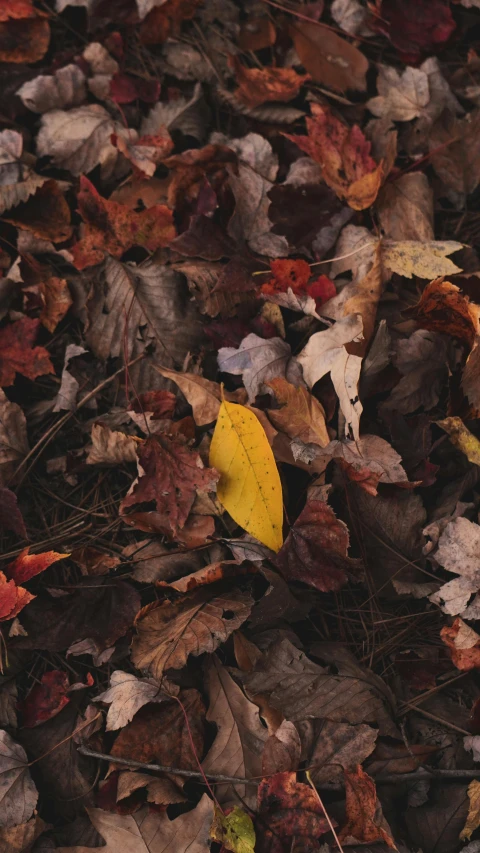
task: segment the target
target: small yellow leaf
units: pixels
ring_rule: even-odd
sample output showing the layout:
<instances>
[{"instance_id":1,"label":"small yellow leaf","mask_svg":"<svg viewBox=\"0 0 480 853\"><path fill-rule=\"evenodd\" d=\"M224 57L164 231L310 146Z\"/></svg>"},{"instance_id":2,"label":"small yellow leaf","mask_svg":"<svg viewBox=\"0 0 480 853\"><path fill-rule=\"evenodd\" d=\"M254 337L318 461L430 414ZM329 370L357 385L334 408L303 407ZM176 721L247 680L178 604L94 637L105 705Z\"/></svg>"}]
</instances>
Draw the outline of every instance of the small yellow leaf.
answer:
<instances>
[{"instance_id":1,"label":"small yellow leaf","mask_svg":"<svg viewBox=\"0 0 480 853\"><path fill-rule=\"evenodd\" d=\"M249 533L276 552L281 548L283 541L282 531L283 513L282 487L274 456L262 425L253 412L243 406L224 401L221 406L210 449L209 464L221 474L217 489L217 498L235 521Z\"/></svg>"},{"instance_id":2,"label":"small yellow leaf","mask_svg":"<svg viewBox=\"0 0 480 853\"><path fill-rule=\"evenodd\" d=\"M381 257L383 266L400 275L410 278L414 275L426 279L434 279L444 275L451 275L463 271L446 256L463 248L463 244L453 241L399 241L383 240L381 247Z\"/></svg>"},{"instance_id":3,"label":"small yellow leaf","mask_svg":"<svg viewBox=\"0 0 480 853\"><path fill-rule=\"evenodd\" d=\"M453 445L463 452L469 461L476 465L480 465L480 442L467 428L459 417L450 417L443 420L437 421L438 425L447 432Z\"/></svg>"},{"instance_id":4,"label":"small yellow leaf","mask_svg":"<svg viewBox=\"0 0 480 853\"><path fill-rule=\"evenodd\" d=\"M256 836L252 820L244 811L236 805L228 814L224 814L215 806L214 817L210 833L210 837L214 840L222 844L224 849L233 853L255 853L255 846Z\"/></svg>"},{"instance_id":5,"label":"small yellow leaf","mask_svg":"<svg viewBox=\"0 0 480 853\"><path fill-rule=\"evenodd\" d=\"M474 779L469 785L468 789L469 805L469 810L465 825L459 836L460 840L469 840L472 834L480 825L480 782Z\"/></svg>"}]
</instances>

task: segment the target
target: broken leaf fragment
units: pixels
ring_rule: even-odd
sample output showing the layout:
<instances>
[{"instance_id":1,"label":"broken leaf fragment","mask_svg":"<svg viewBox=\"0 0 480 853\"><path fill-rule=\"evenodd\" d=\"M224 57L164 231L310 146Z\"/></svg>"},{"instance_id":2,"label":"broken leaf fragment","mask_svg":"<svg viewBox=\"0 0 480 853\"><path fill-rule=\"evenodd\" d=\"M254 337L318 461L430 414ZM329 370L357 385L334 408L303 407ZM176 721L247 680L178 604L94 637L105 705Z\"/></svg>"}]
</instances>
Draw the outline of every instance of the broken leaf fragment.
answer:
<instances>
[{"instance_id":1,"label":"broken leaf fragment","mask_svg":"<svg viewBox=\"0 0 480 853\"><path fill-rule=\"evenodd\" d=\"M249 533L276 552L280 549L283 541L282 531L283 511L282 486L273 453L262 425L253 412L243 406L224 401L221 406L210 449L209 465L220 473L216 496L235 521Z\"/></svg>"}]
</instances>

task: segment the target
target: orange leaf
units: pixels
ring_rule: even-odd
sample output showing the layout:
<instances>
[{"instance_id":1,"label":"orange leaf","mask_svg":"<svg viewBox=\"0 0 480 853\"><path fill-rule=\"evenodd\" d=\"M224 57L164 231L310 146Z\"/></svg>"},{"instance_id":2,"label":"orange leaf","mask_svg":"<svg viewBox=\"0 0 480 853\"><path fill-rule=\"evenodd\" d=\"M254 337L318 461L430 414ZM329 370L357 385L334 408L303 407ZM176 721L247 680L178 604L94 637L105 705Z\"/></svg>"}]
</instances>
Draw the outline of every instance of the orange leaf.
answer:
<instances>
[{"instance_id":1,"label":"orange leaf","mask_svg":"<svg viewBox=\"0 0 480 853\"><path fill-rule=\"evenodd\" d=\"M374 203L379 190L383 175L382 163L377 164L370 154L371 145L357 125L349 128L333 115L329 108L313 103L311 107L312 117L306 119L308 136L284 134L322 167L322 176L325 181L335 192L339 198L346 200L350 207L356 210L362 210Z\"/></svg>"},{"instance_id":2,"label":"orange leaf","mask_svg":"<svg viewBox=\"0 0 480 853\"><path fill-rule=\"evenodd\" d=\"M480 334L480 307L474 303L470 302L469 298L461 292L460 288L453 284L440 278L429 283L425 288L419 301L409 312L415 319L418 325L422 328L456 337L465 343L471 348L477 335Z\"/></svg>"},{"instance_id":3,"label":"orange leaf","mask_svg":"<svg viewBox=\"0 0 480 853\"><path fill-rule=\"evenodd\" d=\"M3 0L0 4L0 62L23 63L33 63L43 58L47 51L50 39L50 28L46 13L34 7L30 0Z\"/></svg>"},{"instance_id":4,"label":"orange leaf","mask_svg":"<svg viewBox=\"0 0 480 853\"><path fill-rule=\"evenodd\" d=\"M29 554L29 547L26 547L13 562L9 563L6 569L7 575L18 584L25 582L44 571L55 562L70 556L68 553L59 553L52 551L45 552L38 554Z\"/></svg>"},{"instance_id":5,"label":"orange leaf","mask_svg":"<svg viewBox=\"0 0 480 853\"><path fill-rule=\"evenodd\" d=\"M41 186L27 200L17 205L4 216L4 220L24 230L31 232L35 237L56 242L65 241L71 236L72 230L70 223L71 219L70 209L56 181L48 180Z\"/></svg>"},{"instance_id":6,"label":"orange leaf","mask_svg":"<svg viewBox=\"0 0 480 853\"><path fill-rule=\"evenodd\" d=\"M256 107L268 101L289 101L297 96L302 85L306 80L310 79L310 75L300 75L291 68L278 68L274 67L256 68L246 68L236 57L230 57L229 66L234 70L238 87L234 95L248 107Z\"/></svg>"},{"instance_id":7,"label":"orange leaf","mask_svg":"<svg viewBox=\"0 0 480 853\"><path fill-rule=\"evenodd\" d=\"M42 346L33 347L41 321L25 317L0 329L0 386L4 387L14 384L16 372L32 380L41 375L55 373L47 350Z\"/></svg>"},{"instance_id":8,"label":"orange leaf","mask_svg":"<svg viewBox=\"0 0 480 853\"><path fill-rule=\"evenodd\" d=\"M125 251L133 246L141 246L151 251L167 246L175 236L175 227L173 223L173 213L167 206L159 204L140 212L133 211L123 204L105 199L99 194L93 184L84 175L80 179L80 191L78 195L79 211L86 224L85 237L73 246L72 251L75 266L80 270L101 262L106 252L119 259Z\"/></svg>"},{"instance_id":9,"label":"orange leaf","mask_svg":"<svg viewBox=\"0 0 480 853\"><path fill-rule=\"evenodd\" d=\"M371 844L382 840L391 848L396 849L390 830L381 810L377 797L375 783L363 770L358 764L354 771L345 771L346 809L347 822L339 834L339 840L347 844Z\"/></svg>"},{"instance_id":10,"label":"orange leaf","mask_svg":"<svg viewBox=\"0 0 480 853\"><path fill-rule=\"evenodd\" d=\"M480 636L461 619L457 617L451 626L445 625L440 632L440 637L449 650L452 661L457 668L462 671L468 671L475 668L480 668Z\"/></svg>"},{"instance_id":11,"label":"orange leaf","mask_svg":"<svg viewBox=\"0 0 480 853\"><path fill-rule=\"evenodd\" d=\"M31 595L25 588L17 586L14 580L8 580L3 572L0 572L0 621L5 621L14 618L35 596Z\"/></svg>"}]
</instances>

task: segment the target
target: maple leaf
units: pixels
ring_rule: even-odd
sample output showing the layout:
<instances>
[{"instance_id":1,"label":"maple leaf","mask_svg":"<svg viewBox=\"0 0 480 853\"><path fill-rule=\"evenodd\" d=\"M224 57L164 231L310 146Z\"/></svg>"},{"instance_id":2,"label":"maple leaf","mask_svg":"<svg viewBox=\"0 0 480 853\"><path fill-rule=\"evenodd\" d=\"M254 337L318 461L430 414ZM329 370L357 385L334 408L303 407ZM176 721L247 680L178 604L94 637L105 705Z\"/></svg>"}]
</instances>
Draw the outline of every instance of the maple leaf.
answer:
<instances>
[{"instance_id":1,"label":"maple leaf","mask_svg":"<svg viewBox=\"0 0 480 853\"><path fill-rule=\"evenodd\" d=\"M107 716L107 731L114 731L125 727L133 718L137 712L147 703L159 703L167 700L178 691L173 685L169 685L170 695L165 692L157 681L153 679L139 679L131 673L127 673L116 669L110 676L110 688L99 695L92 701L105 703L110 705Z\"/></svg>"},{"instance_id":2,"label":"maple leaf","mask_svg":"<svg viewBox=\"0 0 480 853\"><path fill-rule=\"evenodd\" d=\"M69 553L59 553L52 551L35 554L29 554L30 547L26 547L13 562L9 563L5 570L8 576L18 584L24 583L47 569L51 565L56 562L69 556Z\"/></svg>"},{"instance_id":3,"label":"maple leaf","mask_svg":"<svg viewBox=\"0 0 480 853\"><path fill-rule=\"evenodd\" d=\"M174 534L183 527L192 508L195 497L198 492L214 491L219 474L211 469L205 469L198 453L190 449L179 438L174 439L164 435L157 435L150 438L140 445L137 452L141 473L122 503L121 512L138 503L154 501L158 512L163 518L165 530L169 535Z\"/></svg>"},{"instance_id":4,"label":"maple leaf","mask_svg":"<svg viewBox=\"0 0 480 853\"><path fill-rule=\"evenodd\" d=\"M15 580L8 580L4 573L0 571L0 621L5 621L13 618L31 601L36 597L32 595L24 588L16 585Z\"/></svg>"},{"instance_id":5,"label":"maple leaf","mask_svg":"<svg viewBox=\"0 0 480 853\"><path fill-rule=\"evenodd\" d=\"M43 674L40 683L35 684L26 698L20 704L23 725L29 728L36 726L52 718L62 710L70 701L66 694L69 687L69 680L66 672L58 670L52 670Z\"/></svg>"},{"instance_id":6,"label":"maple leaf","mask_svg":"<svg viewBox=\"0 0 480 853\"><path fill-rule=\"evenodd\" d=\"M428 103L430 99L429 83L427 74L420 69L407 67L401 75L393 67L382 65L379 68L379 76L377 80L377 90L379 95L367 102L367 106L374 115L387 117L394 121L409 121L420 115L423 109Z\"/></svg>"},{"instance_id":7,"label":"maple leaf","mask_svg":"<svg viewBox=\"0 0 480 853\"><path fill-rule=\"evenodd\" d=\"M164 205L157 205L137 213L122 204L102 198L91 182L83 175L80 180L80 190L78 194L79 211L86 224L86 233L82 240L73 246L72 251L75 266L81 270L87 267L101 262L107 252L114 257L120 258L125 251L135 245L142 246L150 251L167 246L176 234L171 210Z\"/></svg>"},{"instance_id":8,"label":"maple leaf","mask_svg":"<svg viewBox=\"0 0 480 853\"><path fill-rule=\"evenodd\" d=\"M300 75L292 68L265 67L261 68L247 68L235 57L231 57L229 65L234 71L238 88L235 93L238 99L250 107L256 107L267 101L289 101L297 96L301 87L306 80L310 79L309 75Z\"/></svg>"},{"instance_id":9,"label":"maple leaf","mask_svg":"<svg viewBox=\"0 0 480 853\"><path fill-rule=\"evenodd\" d=\"M189 654L198 655L206 651L212 652L237 628L243 623L250 613L252 601L248 593L237 591L215 595L210 587L198 589L174 603L167 601L148 606L138 614L136 622L137 636L133 643L132 659L138 668L148 668L157 679L161 678L165 669L173 668L178 669L185 665Z\"/></svg>"},{"instance_id":10,"label":"maple leaf","mask_svg":"<svg viewBox=\"0 0 480 853\"><path fill-rule=\"evenodd\" d=\"M279 853L285 849L282 842L293 843L293 837L300 837L313 844L313 841L318 846L318 837L330 830L330 824L325 817L325 813L314 790L308 785L296 781L296 772L283 772L262 780L258 789L258 815L257 830L260 836L261 849L268 849Z\"/></svg>"},{"instance_id":11,"label":"maple leaf","mask_svg":"<svg viewBox=\"0 0 480 853\"><path fill-rule=\"evenodd\" d=\"M286 579L302 581L324 592L340 590L347 580L347 571L353 567L353 562L346 556L349 545L349 535L347 526L341 521L337 519L332 509L324 501L311 500L306 505L292 527L285 542L274 561Z\"/></svg>"},{"instance_id":12,"label":"maple leaf","mask_svg":"<svg viewBox=\"0 0 480 853\"><path fill-rule=\"evenodd\" d=\"M383 816L377 797L374 781L362 769L358 764L354 771L345 770L346 812L347 822L339 834L339 840L349 844L370 844L381 840L391 848L396 849L390 829Z\"/></svg>"},{"instance_id":13,"label":"maple leaf","mask_svg":"<svg viewBox=\"0 0 480 853\"><path fill-rule=\"evenodd\" d=\"M0 386L8 386L14 384L16 372L32 380L41 375L55 373L48 351L42 346L34 346L41 321L24 317L5 326L0 331Z\"/></svg>"},{"instance_id":14,"label":"maple leaf","mask_svg":"<svg viewBox=\"0 0 480 853\"><path fill-rule=\"evenodd\" d=\"M355 125L349 128L336 118L328 108L312 103L311 108L311 117L307 117L306 122L308 136L303 136L284 134L322 166L322 178L336 193L339 198L344 199L354 210L362 210L368 207L374 202L380 188L383 174L382 164L377 164L370 155L371 143L367 141L359 127Z\"/></svg>"}]
</instances>

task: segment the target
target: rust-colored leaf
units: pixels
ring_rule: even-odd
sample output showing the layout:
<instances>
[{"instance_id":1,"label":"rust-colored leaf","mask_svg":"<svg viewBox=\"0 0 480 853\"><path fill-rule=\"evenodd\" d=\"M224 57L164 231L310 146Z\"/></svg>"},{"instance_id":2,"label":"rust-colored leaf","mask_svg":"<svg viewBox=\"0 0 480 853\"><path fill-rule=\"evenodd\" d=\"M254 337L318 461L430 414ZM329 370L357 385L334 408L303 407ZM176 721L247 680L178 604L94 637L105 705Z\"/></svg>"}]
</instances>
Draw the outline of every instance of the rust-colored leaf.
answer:
<instances>
[{"instance_id":1,"label":"rust-colored leaf","mask_svg":"<svg viewBox=\"0 0 480 853\"><path fill-rule=\"evenodd\" d=\"M58 714L70 701L66 694L69 686L69 680L66 672L58 670L51 670L43 674L40 682L35 684L26 698L20 705L20 711L22 715L22 722L24 726L31 728L45 722Z\"/></svg>"},{"instance_id":2,"label":"rust-colored leaf","mask_svg":"<svg viewBox=\"0 0 480 853\"><path fill-rule=\"evenodd\" d=\"M237 58L231 57L230 64L234 71L238 88L235 93L238 99L249 107L256 107L268 101L289 101L297 96L302 85L309 77L309 75L301 75L291 68L268 67L260 68L247 68Z\"/></svg>"},{"instance_id":3,"label":"rust-colored leaf","mask_svg":"<svg viewBox=\"0 0 480 853\"><path fill-rule=\"evenodd\" d=\"M3 327L0 331L0 386L8 386L14 384L16 372L32 380L45 374L55 373L48 351L43 346L34 346L41 321L25 317Z\"/></svg>"},{"instance_id":4,"label":"rust-colored leaf","mask_svg":"<svg viewBox=\"0 0 480 853\"><path fill-rule=\"evenodd\" d=\"M51 565L56 562L69 556L69 553L59 553L52 551L45 552L37 554L30 554L27 546L14 561L8 564L5 570L8 576L18 584L24 583L44 571Z\"/></svg>"},{"instance_id":5,"label":"rust-colored leaf","mask_svg":"<svg viewBox=\"0 0 480 853\"><path fill-rule=\"evenodd\" d=\"M301 849L311 850L318 849L318 837L329 831L330 827L318 798L310 786L296 781L296 772L283 772L264 779L260 783L258 791L258 812L257 829L260 839L260 849L272 851L276 853L291 848L296 838L301 837L307 846ZM284 847L283 842L289 845Z\"/></svg>"},{"instance_id":6,"label":"rust-colored leaf","mask_svg":"<svg viewBox=\"0 0 480 853\"><path fill-rule=\"evenodd\" d=\"M389 848L396 849L389 826L383 816L380 804L377 798L375 783L362 769L359 764L354 771L345 771L346 811L346 823L339 833L339 840L347 844L371 844L377 842L385 842Z\"/></svg>"}]
</instances>

